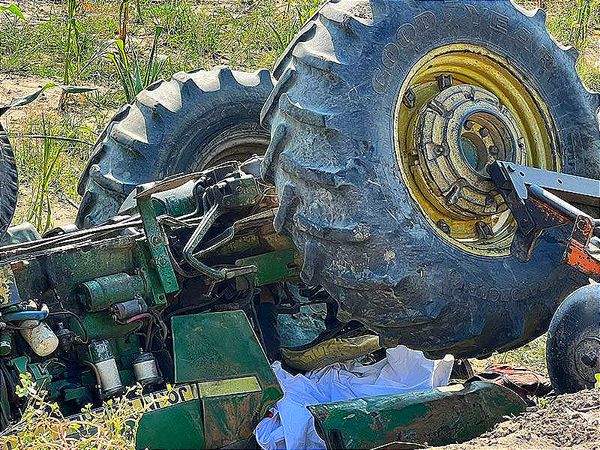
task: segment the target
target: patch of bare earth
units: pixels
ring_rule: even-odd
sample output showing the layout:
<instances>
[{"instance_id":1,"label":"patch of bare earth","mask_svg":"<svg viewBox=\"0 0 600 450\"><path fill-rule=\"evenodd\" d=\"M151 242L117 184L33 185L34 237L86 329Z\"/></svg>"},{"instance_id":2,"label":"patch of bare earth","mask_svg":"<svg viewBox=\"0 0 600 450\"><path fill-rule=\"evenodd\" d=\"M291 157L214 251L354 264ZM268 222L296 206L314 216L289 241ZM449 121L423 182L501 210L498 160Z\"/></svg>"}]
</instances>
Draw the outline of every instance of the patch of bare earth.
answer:
<instances>
[{"instance_id":1,"label":"patch of bare earth","mask_svg":"<svg viewBox=\"0 0 600 450\"><path fill-rule=\"evenodd\" d=\"M13 99L27 96L33 93L52 80L33 76L22 76L11 74L0 74L0 105L8 105ZM1 117L5 126L10 130L11 125L18 125L24 121L31 113L38 114L48 111L57 111L61 93L59 89L49 89L40 95L40 97L33 103L24 107L14 108Z\"/></svg>"},{"instance_id":2,"label":"patch of bare earth","mask_svg":"<svg viewBox=\"0 0 600 450\"><path fill-rule=\"evenodd\" d=\"M563 449L596 450L600 449L600 389L583 391L573 394L567 394L548 399L548 403L545 407L532 412L528 412L499 424L491 431L474 440L465 443L443 447L444 449L463 450L480 449Z\"/></svg>"}]
</instances>

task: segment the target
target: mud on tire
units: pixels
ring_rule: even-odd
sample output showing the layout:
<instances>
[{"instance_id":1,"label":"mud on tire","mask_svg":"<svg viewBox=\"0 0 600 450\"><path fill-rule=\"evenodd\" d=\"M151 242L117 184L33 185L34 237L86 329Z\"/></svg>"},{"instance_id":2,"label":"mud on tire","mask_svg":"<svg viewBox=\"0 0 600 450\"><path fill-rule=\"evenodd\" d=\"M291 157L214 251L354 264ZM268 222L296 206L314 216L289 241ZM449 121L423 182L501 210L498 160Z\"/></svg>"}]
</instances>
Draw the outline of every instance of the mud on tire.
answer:
<instances>
[{"instance_id":1,"label":"mud on tire","mask_svg":"<svg viewBox=\"0 0 600 450\"><path fill-rule=\"evenodd\" d=\"M131 105L127 105L116 114L101 135L77 188L83 197L77 219L78 226L87 227L100 224L115 214L125 198L135 186L178 173L198 170L229 160L242 160L255 154L263 154L269 142L269 132L259 124L260 111L273 85L269 71L263 69L253 73L234 71L228 68L218 68L211 71L202 70L176 73L170 81L159 81L140 93Z\"/></svg>"},{"instance_id":2,"label":"mud on tire","mask_svg":"<svg viewBox=\"0 0 600 450\"><path fill-rule=\"evenodd\" d=\"M507 1L442 1L342 0L329 2L303 28L273 71L278 81L263 111L264 122L270 125L272 138L263 166L264 177L275 182L281 200L275 228L289 234L305 257L301 276L308 285L323 285L340 304L338 316L342 321L359 320L379 334L386 345L401 343L436 356L451 353L458 357L480 356L518 346L543 333L560 301L587 280L560 264L561 247L550 232L540 241L530 262L525 265L508 255L476 255L448 242L421 212L401 175L395 149L395 110L402 85L419 59L437 48L457 44L477 45L498 54L543 101L536 105L554 122L552 154L554 166L565 172L594 178L600 177L600 141L597 118L598 96L585 90L575 70L576 51L559 47L546 32L544 12L526 13Z\"/></svg>"}]
</instances>

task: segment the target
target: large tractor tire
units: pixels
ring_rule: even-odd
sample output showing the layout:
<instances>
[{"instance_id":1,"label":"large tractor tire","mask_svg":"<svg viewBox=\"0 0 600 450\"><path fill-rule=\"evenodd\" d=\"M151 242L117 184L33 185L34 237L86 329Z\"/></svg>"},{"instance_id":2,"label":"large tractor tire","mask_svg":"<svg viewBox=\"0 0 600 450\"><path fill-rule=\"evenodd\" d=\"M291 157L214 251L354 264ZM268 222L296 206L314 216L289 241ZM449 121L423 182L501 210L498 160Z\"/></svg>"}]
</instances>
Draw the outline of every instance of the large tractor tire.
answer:
<instances>
[{"instance_id":1,"label":"large tractor tire","mask_svg":"<svg viewBox=\"0 0 600 450\"><path fill-rule=\"evenodd\" d=\"M13 151L6 133L0 123L0 239L3 237L12 220L16 207L17 203L18 181L16 165Z\"/></svg>"},{"instance_id":2,"label":"large tractor tire","mask_svg":"<svg viewBox=\"0 0 600 450\"><path fill-rule=\"evenodd\" d=\"M159 81L140 93L131 105L127 105L115 115L100 137L78 187L82 200L76 222L79 227L88 227L100 224L116 214L124 199L137 185L179 173L201 170L228 160L244 160L255 154L263 154L269 144L269 132L260 125L260 111L273 86L270 73L266 70L249 73L234 71L228 68L220 68L209 71L177 72L170 81Z\"/></svg>"},{"instance_id":3,"label":"large tractor tire","mask_svg":"<svg viewBox=\"0 0 600 450\"><path fill-rule=\"evenodd\" d=\"M276 86L263 110L264 122L270 125L272 140L263 162L263 176L275 183L281 200L275 227L291 236L305 257L301 276L308 285L322 285L339 303L338 318L345 322L356 319L379 334L385 346L401 343L437 357L449 352L458 357L482 356L518 346L545 332L555 309L567 295L587 280L560 262L562 249L557 231L543 235L529 263L521 263L509 254L516 224L488 176L486 166L495 159L509 160L532 166L595 178L600 177L600 135L596 116L600 98L583 87L575 68L577 51L557 45L546 31L544 12L529 13L507 1L338 0L327 3L303 28L275 68Z\"/></svg>"}]
</instances>

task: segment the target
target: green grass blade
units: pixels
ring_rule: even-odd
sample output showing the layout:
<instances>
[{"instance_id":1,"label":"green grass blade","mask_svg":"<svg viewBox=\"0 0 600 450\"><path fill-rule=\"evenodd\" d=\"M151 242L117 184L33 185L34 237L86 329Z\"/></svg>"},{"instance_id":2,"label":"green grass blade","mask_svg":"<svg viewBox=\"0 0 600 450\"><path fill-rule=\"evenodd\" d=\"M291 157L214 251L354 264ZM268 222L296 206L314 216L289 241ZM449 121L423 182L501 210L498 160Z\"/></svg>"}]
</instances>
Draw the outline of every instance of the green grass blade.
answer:
<instances>
[{"instance_id":1,"label":"green grass blade","mask_svg":"<svg viewBox=\"0 0 600 450\"><path fill-rule=\"evenodd\" d=\"M0 12L9 13L11 13L21 20L25 21L25 18L21 10L17 5L13 4L12 4L8 6L0 6Z\"/></svg>"},{"instance_id":2,"label":"green grass blade","mask_svg":"<svg viewBox=\"0 0 600 450\"><path fill-rule=\"evenodd\" d=\"M90 58L80 69L76 76L78 78L82 76L89 67L98 60L106 56L109 48L116 44L116 40L109 40L93 54Z\"/></svg>"},{"instance_id":3,"label":"green grass blade","mask_svg":"<svg viewBox=\"0 0 600 450\"><path fill-rule=\"evenodd\" d=\"M156 64L157 56L158 44L159 38L163 30L163 28L159 26L155 27L153 42L146 69L145 77L144 82L144 86L147 86L153 82L158 74L156 70L157 66Z\"/></svg>"},{"instance_id":4,"label":"green grass blade","mask_svg":"<svg viewBox=\"0 0 600 450\"><path fill-rule=\"evenodd\" d=\"M13 99L9 105L0 106L0 117L7 111L12 108L24 106L33 102L45 91L55 87L60 89L64 92L69 94L90 92L96 90L96 87L78 86L66 86L53 82L49 82L42 87L31 94L26 96Z\"/></svg>"}]
</instances>

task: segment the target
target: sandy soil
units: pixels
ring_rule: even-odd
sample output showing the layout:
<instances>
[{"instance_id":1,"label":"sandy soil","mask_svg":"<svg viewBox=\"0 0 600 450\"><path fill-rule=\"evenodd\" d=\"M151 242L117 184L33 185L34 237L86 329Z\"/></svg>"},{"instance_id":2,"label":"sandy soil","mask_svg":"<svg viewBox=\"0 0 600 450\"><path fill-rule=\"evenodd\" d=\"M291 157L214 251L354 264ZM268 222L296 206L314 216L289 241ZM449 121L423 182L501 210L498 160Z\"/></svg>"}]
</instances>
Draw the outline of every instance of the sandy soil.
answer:
<instances>
[{"instance_id":1,"label":"sandy soil","mask_svg":"<svg viewBox=\"0 0 600 450\"><path fill-rule=\"evenodd\" d=\"M47 83L53 80L29 76L26 77L12 74L0 74L0 105L10 104L13 99L26 96L31 94L42 87ZM14 124L21 122L29 116L32 111L39 113L44 111L57 110L61 94L60 89L47 89L34 103L26 106L12 109L2 116L2 123L8 129Z\"/></svg>"},{"instance_id":2,"label":"sandy soil","mask_svg":"<svg viewBox=\"0 0 600 450\"><path fill-rule=\"evenodd\" d=\"M562 449L569 448L583 450L595 450L600 449L600 390L596 389L549 398L545 407L532 412L528 412L520 416L497 425L495 429L468 443L443 447L443 448L456 450L461 449L467 450L476 449Z\"/></svg>"}]
</instances>

